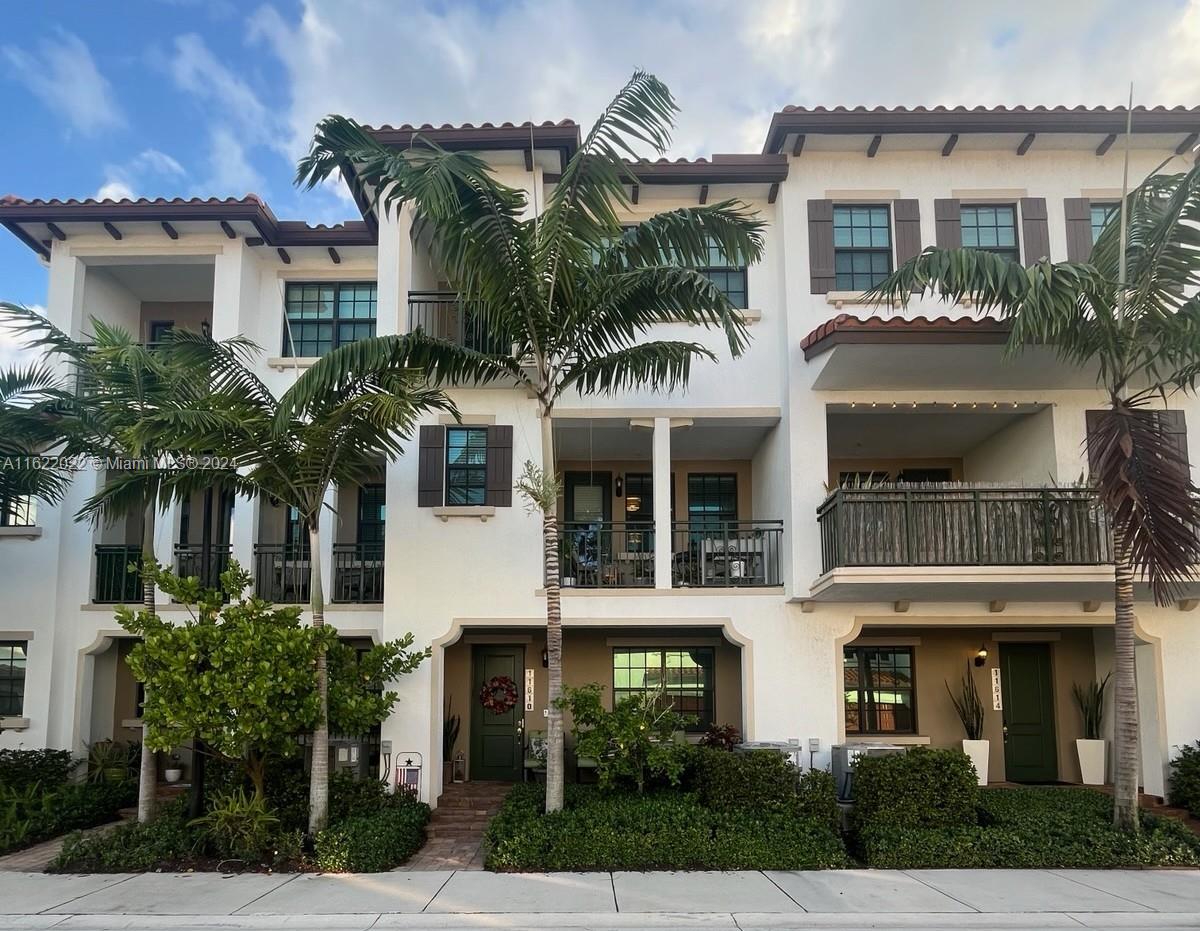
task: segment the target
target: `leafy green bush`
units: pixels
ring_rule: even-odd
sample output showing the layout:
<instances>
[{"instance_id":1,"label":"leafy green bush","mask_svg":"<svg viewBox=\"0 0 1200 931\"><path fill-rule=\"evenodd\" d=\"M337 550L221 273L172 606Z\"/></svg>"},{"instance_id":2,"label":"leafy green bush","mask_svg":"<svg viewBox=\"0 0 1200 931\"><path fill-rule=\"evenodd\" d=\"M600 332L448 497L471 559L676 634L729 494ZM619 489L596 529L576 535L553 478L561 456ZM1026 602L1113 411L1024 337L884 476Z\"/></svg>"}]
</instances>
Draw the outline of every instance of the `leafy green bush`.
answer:
<instances>
[{"instance_id":1,"label":"leafy green bush","mask_svg":"<svg viewBox=\"0 0 1200 931\"><path fill-rule=\"evenodd\" d=\"M386 796L386 801L375 811L346 818L318 833L315 839L315 866L324 872L378 872L390 870L404 862L421 847L424 841L424 828L430 817L430 806L401 793Z\"/></svg>"},{"instance_id":2,"label":"leafy green bush","mask_svg":"<svg viewBox=\"0 0 1200 931\"><path fill-rule=\"evenodd\" d=\"M196 841L195 835L187 827L182 804L174 803L163 808L155 819L145 824L129 822L107 831L87 835L76 833L67 837L61 851L48 868L49 872L134 872L150 870L166 865L182 864L192 858Z\"/></svg>"},{"instance_id":3,"label":"leafy green bush","mask_svg":"<svg viewBox=\"0 0 1200 931\"><path fill-rule=\"evenodd\" d=\"M691 745L676 738L696 718L675 713L662 694L636 693L617 701L612 711L605 710L601 698L603 686L593 683L575 688L564 688L564 698L558 700L561 707L571 712L576 755L597 760L597 780L604 789L632 784L640 793L654 781L678 785L691 753Z\"/></svg>"},{"instance_id":4,"label":"leafy green bush","mask_svg":"<svg viewBox=\"0 0 1200 931\"><path fill-rule=\"evenodd\" d=\"M42 791L40 782L34 782L22 789L0 788L0 853L4 853L81 828L94 826L114 819L120 808L130 803L135 796L135 788L129 783L67 784L48 792Z\"/></svg>"},{"instance_id":5,"label":"leafy green bush","mask_svg":"<svg viewBox=\"0 0 1200 931\"><path fill-rule=\"evenodd\" d=\"M827 823L801 815L797 809L708 808L695 793L668 791L641 794L604 792L589 786L568 786L565 810L547 815L543 813L544 787L534 785L516 785L487 829L488 869L506 871L645 869L790 869L842 867L849 864L839 836Z\"/></svg>"},{"instance_id":6,"label":"leafy green bush","mask_svg":"<svg viewBox=\"0 0 1200 931\"><path fill-rule=\"evenodd\" d=\"M369 813L402 802L401 796L389 794L386 781L372 778L357 778L349 773L341 772L332 774L330 778L330 820L335 822L352 817Z\"/></svg>"},{"instance_id":7,"label":"leafy green bush","mask_svg":"<svg viewBox=\"0 0 1200 931\"><path fill-rule=\"evenodd\" d=\"M903 754L860 758L856 764L854 782L854 823L859 826L938 827L970 826L977 821L976 810L979 795L975 772L969 758L960 750L916 747Z\"/></svg>"},{"instance_id":8,"label":"leafy green bush","mask_svg":"<svg viewBox=\"0 0 1200 931\"><path fill-rule=\"evenodd\" d=\"M208 842L218 857L257 862L271 843L272 834L279 820L268 808L264 797L248 796L241 787L237 791L214 797L206 814L190 822L189 826L199 828L201 837Z\"/></svg>"},{"instance_id":9,"label":"leafy green bush","mask_svg":"<svg viewBox=\"0 0 1200 931\"><path fill-rule=\"evenodd\" d=\"M1102 868L1200 864L1200 840L1181 823L1143 813L1143 830L1138 836L1116 830L1111 823L1111 798L1087 789L1055 788L998 788L981 791L977 824L926 827L887 822L864 824L858 832L858 849L869 867L895 869L932 868Z\"/></svg>"},{"instance_id":10,"label":"leafy green bush","mask_svg":"<svg viewBox=\"0 0 1200 931\"><path fill-rule=\"evenodd\" d=\"M1194 816L1200 817L1200 741L1193 745L1186 745L1180 748L1179 755L1170 762L1169 796L1172 805L1186 808Z\"/></svg>"},{"instance_id":11,"label":"leafy green bush","mask_svg":"<svg viewBox=\"0 0 1200 931\"><path fill-rule=\"evenodd\" d=\"M60 750L30 750L0 749L0 788L22 791L35 784L44 792L60 787L67 782L76 763L70 751Z\"/></svg>"}]
</instances>

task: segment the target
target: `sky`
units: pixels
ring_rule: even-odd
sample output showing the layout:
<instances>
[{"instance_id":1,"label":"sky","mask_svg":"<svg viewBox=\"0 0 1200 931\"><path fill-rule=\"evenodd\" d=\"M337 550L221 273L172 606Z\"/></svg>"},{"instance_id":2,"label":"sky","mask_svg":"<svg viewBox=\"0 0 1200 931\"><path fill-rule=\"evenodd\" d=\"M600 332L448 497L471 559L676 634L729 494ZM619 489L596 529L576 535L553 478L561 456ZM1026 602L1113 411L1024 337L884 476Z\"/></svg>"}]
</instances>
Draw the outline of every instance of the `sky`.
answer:
<instances>
[{"instance_id":1,"label":"sky","mask_svg":"<svg viewBox=\"0 0 1200 931\"><path fill-rule=\"evenodd\" d=\"M26 197L237 196L253 191L265 199L279 218L329 223L357 216L345 191L333 185L305 193L293 187L293 172L319 118L334 111L374 124L574 120L587 124L636 67L653 71L671 87L681 107L670 156L760 150L771 113L785 105L1119 105L1133 80L1139 104L1200 105L1200 0L1011 0L1004 4L951 0L484 0L240 0L36 0L0 8L0 108L10 129L0 150L0 192ZM39 306L45 302L47 272L28 248L0 229L0 299ZM0 365L13 348L0 333Z\"/></svg>"}]
</instances>

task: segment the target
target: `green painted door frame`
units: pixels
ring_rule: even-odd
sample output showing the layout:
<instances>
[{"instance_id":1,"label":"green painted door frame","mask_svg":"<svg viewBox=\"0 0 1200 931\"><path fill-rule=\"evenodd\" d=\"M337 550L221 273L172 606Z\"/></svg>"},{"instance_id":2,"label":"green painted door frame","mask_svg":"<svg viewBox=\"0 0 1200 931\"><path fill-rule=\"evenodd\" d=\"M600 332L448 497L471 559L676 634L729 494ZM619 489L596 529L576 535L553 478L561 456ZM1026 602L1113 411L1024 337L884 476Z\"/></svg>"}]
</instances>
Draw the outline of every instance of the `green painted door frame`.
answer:
<instances>
[{"instance_id":1,"label":"green painted door frame","mask_svg":"<svg viewBox=\"0 0 1200 931\"><path fill-rule=\"evenodd\" d=\"M524 717L524 646L477 644L472 647L472 707L470 729L470 776L471 780L518 781L522 775L523 759L523 735L521 731ZM503 714L496 714L484 708L478 698L480 690L487 681L496 676L507 676L517 685L518 699L514 707Z\"/></svg>"},{"instance_id":2,"label":"green painted door frame","mask_svg":"<svg viewBox=\"0 0 1200 931\"><path fill-rule=\"evenodd\" d=\"M1002 680L1004 736L1006 779L1013 782L1036 783L1056 782L1058 778L1057 744L1055 726L1053 684L1050 643L1001 643L1000 648L1000 664Z\"/></svg>"}]
</instances>

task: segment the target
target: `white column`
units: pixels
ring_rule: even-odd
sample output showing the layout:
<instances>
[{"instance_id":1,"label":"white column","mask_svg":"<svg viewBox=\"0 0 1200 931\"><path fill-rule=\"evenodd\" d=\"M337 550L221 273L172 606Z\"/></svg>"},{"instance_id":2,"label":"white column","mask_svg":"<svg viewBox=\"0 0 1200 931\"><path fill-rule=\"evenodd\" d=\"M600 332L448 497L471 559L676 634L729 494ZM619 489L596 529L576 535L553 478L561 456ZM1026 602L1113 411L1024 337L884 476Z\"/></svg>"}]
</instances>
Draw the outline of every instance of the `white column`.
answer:
<instances>
[{"instance_id":1,"label":"white column","mask_svg":"<svg viewBox=\"0 0 1200 931\"><path fill-rule=\"evenodd\" d=\"M672 587L671 573L672 563L671 491L671 420L666 417L655 417L653 425L652 457L655 535L655 589L668 589Z\"/></svg>"},{"instance_id":2,"label":"white column","mask_svg":"<svg viewBox=\"0 0 1200 931\"><path fill-rule=\"evenodd\" d=\"M319 539L321 567L321 580L326 606L331 602L333 590L333 545L336 537L338 515L334 509L337 505L337 487L331 484L326 491L322 513Z\"/></svg>"},{"instance_id":3,"label":"white column","mask_svg":"<svg viewBox=\"0 0 1200 931\"><path fill-rule=\"evenodd\" d=\"M250 572L252 576L258 573L253 548L258 538L257 530L259 522L260 499L256 497L252 498L239 495L235 498L230 521L230 534L231 558L236 561L244 571Z\"/></svg>"},{"instance_id":4,"label":"white column","mask_svg":"<svg viewBox=\"0 0 1200 931\"><path fill-rule=\"evenodd\" d=\"M408 298L412 276L412 245L411 238L412 218L410 209L402 208L398 213L382 218L379 230L377 278L377 335L403 334L409 331Z\"/></svg>"},{"instance_id":5,"label":"white column","mask_svg":"<svg viewBox=\"0 0 1200 931\"><path fill-rule=\"evenodd\" d=\"M165 511L160 511L156 514L153 546L155 558L161 565L172 572L176 570L174 546L177 539L181 505L173 500ZM156 603L165 604L170 602L170 597L160 589L156 589Z\"/></svg>"},{"instance_id":6,"label":"white column","mask_svg":"<svg viewBox=\"0 0 1200 931\"><path fill-rule=\"evenodd\" d=\"M242 335L256 335L249 322L259 311L259 267L250 249L239 240L225 245L222 252L215 257L214 276L214 292L211 336L220 341ZM272 307L266 311L274 316L279 313L278 308ZM279 347L267 347L270 353L275 353Z\"/></svg>"}]
</instances>

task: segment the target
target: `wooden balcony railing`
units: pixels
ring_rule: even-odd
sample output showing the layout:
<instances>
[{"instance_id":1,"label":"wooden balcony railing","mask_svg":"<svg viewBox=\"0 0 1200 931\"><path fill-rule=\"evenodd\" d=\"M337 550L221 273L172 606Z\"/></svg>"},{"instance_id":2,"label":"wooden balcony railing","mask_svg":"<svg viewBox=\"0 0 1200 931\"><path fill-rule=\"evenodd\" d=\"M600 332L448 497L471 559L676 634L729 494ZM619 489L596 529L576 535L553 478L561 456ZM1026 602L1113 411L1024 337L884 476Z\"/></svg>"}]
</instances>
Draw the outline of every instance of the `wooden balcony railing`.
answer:
<instances>
[{"instance_id":1,"label":"wooden balcony railing","mask_svg":"<svg viewBox=\"0 0 1200 931\"><path fill-rule=\"evenodd\" d=\"M1029 488L975 487L968 485L908 486L899 485L868 488L841 488L831 494L818 510L824 571L853 566L959 566L1104 565L1112 562L1111 537L1105 514L1089 488Z\"/></svg>"},{"instance_id":2,"label":"wooden balcony railing","mask_svg":"<svg viewBox=\"0 0 1200 931\"><path fill-rule=\"evenodd\" d=\"M292 604L304 604L310 601L310 572L311 564L308 547L289 544L269 544L259 543L254 545L255 581L255 590L258 597L275 603Z\"/></svg>"},{"instance_id":3,"label":"wooden balcony railing","mask_svg":"<svg viewBox=\"0 0 1200 931\"><path fill-rule=\"evenodd\" d=\"M363 604L382 603L384 588L384 545L380 543L358 543L354 544L335 544L333 548L333 587L332 598L334 602Z\"/></svg>"},{"instance_id":4,"label":"wooden balcony railing","mask_svg":"<svg viewBox=\"0 0 1200 931\"><path fill-rule=\"evenodd\" d=\"M672 587L753 587L776 586L781 584L781 553L783 524L781 520L743 521L683 522L673 524Z\"/></svg>"},{"instance_id":5,"label":"wooden balcony railing","mask_svg":"<svg viewBox=\"0 0 1200 931\"><path fill-rule=\"evenodd\" d=\"M438 291L411 291L408 298L410 331L422 330L429 336L482 352L497 354L507 354L511 347L499 345L489 334L484 322L469 304L460 301L456 292Z\"/></svg>"},{"instance_id":6,"label":"wooden balcony railing","mask_svg":"<svg viewBox=\"0 0 1200 931\"><path fill-rule=\"evenodd\" d=\"M100 544L95 547L96 574L94 602L104 604L137 604L144 599L140 572L130 570L131 565L142 566L141 545Z\"/></svg>"}]
</instances>

